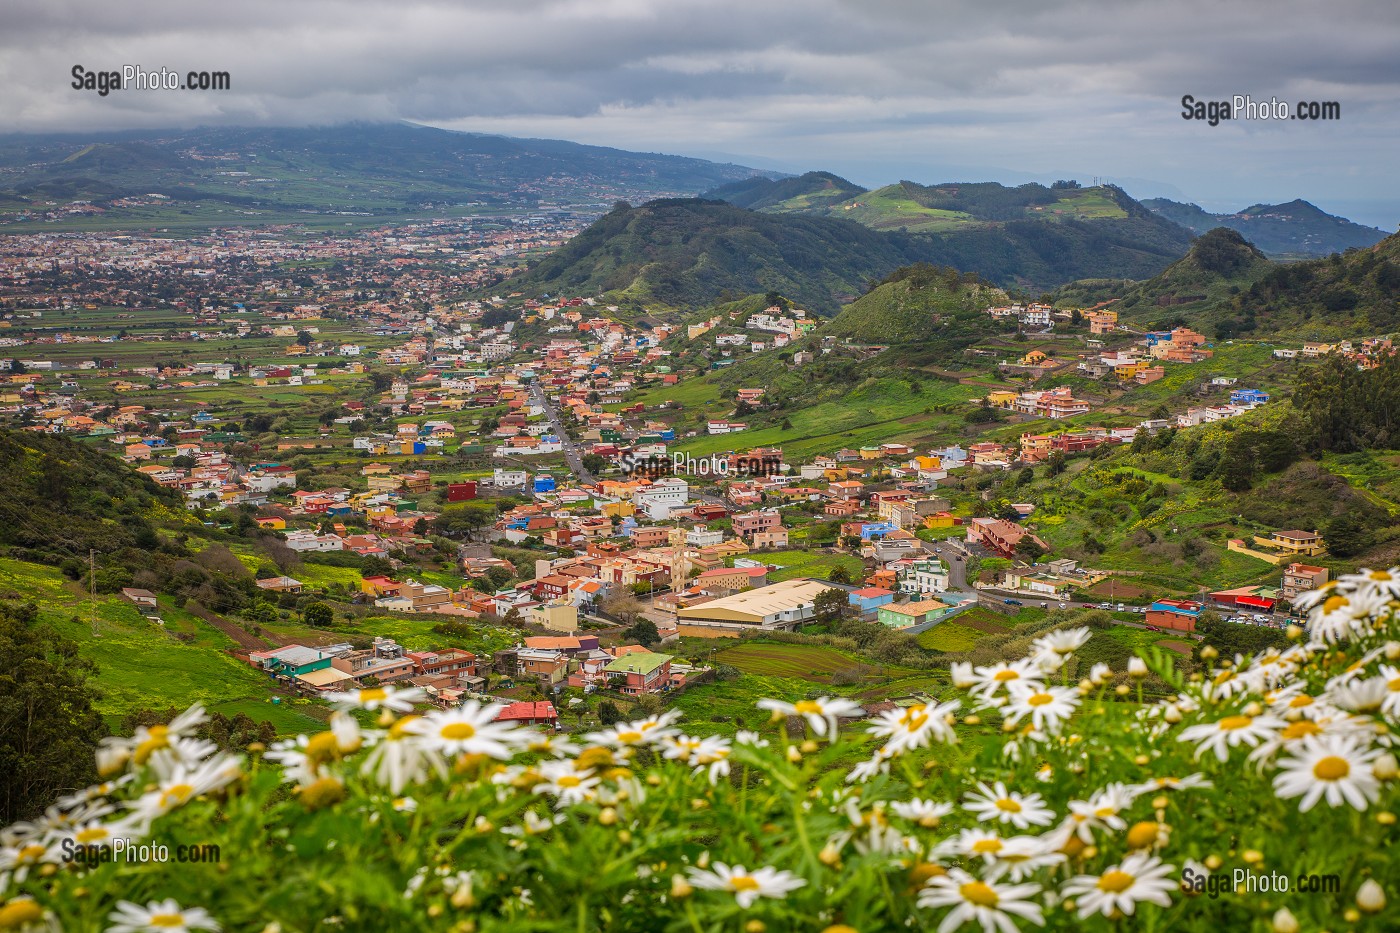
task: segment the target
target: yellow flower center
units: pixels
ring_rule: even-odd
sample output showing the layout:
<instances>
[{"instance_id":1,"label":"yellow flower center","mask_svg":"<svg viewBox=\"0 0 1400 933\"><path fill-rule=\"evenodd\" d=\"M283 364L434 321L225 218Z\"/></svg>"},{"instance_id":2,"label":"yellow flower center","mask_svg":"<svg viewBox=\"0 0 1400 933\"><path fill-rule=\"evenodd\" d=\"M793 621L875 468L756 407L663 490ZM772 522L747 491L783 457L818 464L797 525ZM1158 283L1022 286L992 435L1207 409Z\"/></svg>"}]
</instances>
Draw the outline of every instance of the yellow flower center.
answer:
<instances>
[{"instance_id":1,"label":"yellow flower center","mask_svg":"<svg viewBox=\"0 0 1400 933\"><path fill-rule=\"evenodd\" d=\"M1317 779L1325 781L1338 781L1348 776L1351 769L1349 762L1345 759L1337 756L1327 756L1316 762L1313 768L1314 775Z\"/></svg>"},{"instance_id":2,"label":"yellow flower center","mask_svg":"<svg viewBox=\"0 0 1400 933\"><path fill-rule=\"evenodd\" d=\"M161 802L163 807L168 808L182 805L188 801L194 792L194 788L188 784L179 784L167 789L162 793Z\"/></svg>"},{"instance_id":3,"label":"yellow flower center","mask_svg":"<svg viewBox=\"0 0 1400 933\"><path fill-rule=\"evenodd\" d=\"M633 744L639 742L643 739L643 733L636 731L620 732L617 737L619 742L626 744Z\"/></svg>"},{"instance_id":4,"label":"yellow flower center","mask_svg":"<svg viewBox=\"0 0 1400 933\"><path fill-rule=\"evenodd\" d=\"M803 715L823 715L823 709L821 705L814 701L805 700L794 703L794 709L796 713Z\"/></svg>"},{"instance_id":5,"label":"yellow flower center","mask_svg":"<svg viewBox=\"0 0 1400 933\"><path fill-rule=\"evenodd\" d=\"M1054 695L1047 693L1036 693L1027 698L1028 705L1037 707L1049 704L1054 701Z\"/></svg>"},{"instance_id":6,"label":"yellow flower center","mask_svg":"<svg viewBox=\"0 0 1400 933\"><path fill-rule=\"evenodd\" d=\"M160 914L152 915L147 922L149 926L153 927L172 928L183 928L185 925L185 919L182 914Z\"/></svg>"},{"instance_id":7,"label":"yellow flower center","mask_svg":"<svg viewBox=\"0 0 1400 933\"><path fill-rule=\"evenodd\" d=\"M1120 893L1131 887L1135 881L1134 875L1115 869L1107 872L1098 879L1096 886L1103 891L1113 893Z\"/></svg>"},{"instance_id":8,"label":"yellow flower center","mask_svg":"<svg viewBox=\"0 0 1400 933\"><path fill-rule=\"evenodd\" d=\"M1159 832L1159 824L1152 821L1143 821L1135 824L1129 831L1127 835L1127 842L1130 848L1136 849L1148 847L1157 841Z\"/></svg>"},{"instance_id":9,"label":"yellow flower center","mask_svg":"<svg viewBox=\"0 0 1400 933\"><path fill-rule=\"evenodd\" d=\"M1400 691L1400 676L1387 682L1387 688L1391 691Z\"/></svg>"},{"instance_id":10,"label":"yellow flower center","mask_svg":"<svg viewBox=\"0 0 1400 933\"><path fill-rule=\"evenodd\" d=\"M473 738L477 732L476 728L470 723L462 722L448 723L440 729L440 737L452 741L460 741Z\"/></svg>"},{"instance_id":11,"label":"yellow flower center","mask_svg":"<svg viewBox=\"0 0 1400 933\"><path fill-rule=\"evenodd\" d=\"M389 730L389 738L395 740L401 740L412 734L407 729L408 725L420 718L415 715L406 715L393 723Z\"/></svg>"},{"instance_id":12,"label":"yellow flower center","mask_svg":"<svg viewBox=\"0 0 1400 933\"><path fill-rule=\"evenodd\" d=\"M75 836L77 842L85 845L110 838L110 832L104 827L92 827L78 832Z\"/></svg>"},{"instance_id":13,"label":"yellow flower center","mask_svg":"<svg viewBox=\"0 0 1400 933\"><path fill-rule=\"evenodd\" d=\"M334 733L327 731L312 736L308 741L306 752L307 758L314 762L322 762L331 760L339 757L339 746L338 741Z\"/></svg>"},{"instance_id":14,"label":"yellow flower center","mask_svg":"<svg viewBox=\"0 0 1400 933\"><path fill-rule=\"evenodd\" d=\"M1020 675L1015 670L1005 670L997 672L994 676L993 679L999 682L1004 682L1018 679Z\"/></svg>"},{"instance_id":15,"label":"yellow flower center","mask_svg":"<svg viewBox=\"0 0 1400 933\"><path fill-rule=\"evenodd\" d=\"M574 775L563 775L556 780L559 787L575 787L580 786L582 782L581 778Z\"/></svg>"},{"instance_id":16,"label":"yellow flower center","mask_svg":"<svg viewBox=\"0 0 1400 933\"><path fill-rule=\"evenodd\" d=\"M1287 741L1303 738L1310 735L1315 735L1322 732L1322 728L1314 722L1307 720L1300 720L1289 725L1281 731L1280 737Z\"/></svg>"},{"instance_id":17,"label":"yellow flower center","mask_svg":"<svg viewBox=\"0 0 1400 933\"><path fill-rule=\"evenodd\" d=\"M0 908L0 930L21 929L30 924L37 923L43 919L43 912L36 902L27 898L14 900Z\"/></svg>"},{"instance_id":18,"label":"yellow flower center","mask_svg":"<svg viewBox=\"0 0 1400 933\"><path fill-rule=\"evenodd\" d=\"M1376 582L1386 582L1392 580L1392 575L1385 571L1374 571L1369 575L1370 579Z\"/></svg>"},{"instance_id":19,"label":"yellow flower center","mask_svg":"<svg viewBox=\"0 0 1400 933\"><path fill-rule=\"evenodd\" d=\"M1349 604L1347 597L1339 595L1334 595L1327 598L1323 604L1323 609L1324 613L1331 613Z\"/></svg>"},{"instance_id":20,"label":"yellow flower center","mask_svg":"<svg viewBox=\"0 0 1400 933\"><path fill-rule=\"evenodd\" d=\"M971 881L960 886L959 891L964 900L974 905L991 908L996 907L999 902L998 895L989 885L981 881Z\"/></svg>"},{"instance_id":21,"label":"yellow flower center","mask_svg":"<svg viewBox=\"0 0 1400 933\"><path fill-rule=\"evenodd\" d=\"M972 847L973 854L996 854L1001 850L1002 844L1000 840L996 838L978 840Z\"/></svg>"},{"instance_id":22,"label":"yellow flower center","mask_svg":"<svg viewBox=\"0 0 1400 933\"><path fill-rule=\"evenodd\" d=\"M154 725L148 731L148 738L138 745L134 753L135 764L143 765L148 761L151 755L163 748L168 748L170 744L168 730L165 725Z\"/></svg>"},{"instance_id":23,"label":"yellow flower center","mask_svg":"<svg viewBox=\"0 0 1400 933\"><path fill-rule=\"evenodd\" d=\"M1252 724L1253 718L1245 715L1235 715L1226 717L1218 722L1218 728L1222 731L1233 731L1246 728Z\"/></svg>"},{"instance_id":24,"label":"yellow flower center","mask_svg":"<svg viewBox=\"0 0 1400 933\"><path fill-rule=\"evenodd\" d=\"M1099 818L1105 818L1116 815L1117 809L1111 806L1104 806L1094 810L1094 815Z\"/></svg>"},{"instance_id":25,"label":"yellow flower center","mask_svg":"<svg viewBox=\"0 0 1400 933\"><path fill-rule=\"evenodd\" d=\"M1003 798L995 801L996 808L1005 812L1018 813L1022 811L1022 807L1020 803L1013 799L1007 798Z\"/></svg>"},{"instance_id":26,"label":"yellow flower center","mask_svg":"<svg viewBox=\"0 0 1400 933\"><path fill-rule=\"evenodd\" d=\"M1304 694L1301 694L1291 699L1289 703L1289 708L1301 708L1311 705L1314 701L1312 697Z\"/></svg>"},{"instance_id":27,"label":"yellow flower center","mask_svg":"<svg viewBox=\"0 0 1400 933\"><path fill-rule=\"evenodd\" d=\"M745 875L737 875L730 878L729 882L734 891L759 890L761 885L753 877Z\"/></svg>"},{"instance_id":28,"label":"yellow flower center","mask_svg":"<svg viewBox=\"0 0 1400 933\"><path fill-rule=\"evenodd\" d=\"M46 847L40 844L32 843L21 848L16 859L17 863L29 861L37 862L47 851Z\"/></svg>"},{"instance_id":29,"label":"yellow flower center","mask_svg":"<svg viewBox=\"0 0 1400 933\"><path fill-rule=\"evenodd\" d=\"M322 778L303 788L299 792L303 803L309 810L317 810L340 802L345 796L345 789L343 784L337 779L330 777Z\"/></svg>"},{"instance_id":30,"label":"yellow flower center","mask_svg":"<svg viewBox=\"0 0 1400 933\"><path fill-rule=\"evenodd\" d=\"M362 704L367 704L373 702L381 702L388 697L387 691L382 688L370 688L359 691L359 699Z\"/></svg>"}]
</instances>

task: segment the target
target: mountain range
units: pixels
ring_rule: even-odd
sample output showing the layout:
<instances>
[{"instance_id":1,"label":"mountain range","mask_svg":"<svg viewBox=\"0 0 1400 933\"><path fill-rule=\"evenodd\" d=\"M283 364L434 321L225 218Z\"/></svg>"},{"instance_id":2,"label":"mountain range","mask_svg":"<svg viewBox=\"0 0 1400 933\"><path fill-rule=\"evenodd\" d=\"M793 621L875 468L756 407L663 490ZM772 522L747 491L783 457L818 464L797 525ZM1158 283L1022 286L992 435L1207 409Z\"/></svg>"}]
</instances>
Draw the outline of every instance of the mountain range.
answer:
<instances>
[{"instance_id":1,"label":"mountain range","mask_svg":"<svg viewBox=\"0 0 1400 933\"><path fill-rule=\"evenodd\" d=\"M296 210L330 210L390 213L465 204L525 207L546 206L607 205L616 200L694 193L760 173L756 169L678 156L640 153L554 140L522 139L445 130L409 124L366 124L316 128L208 128L170 132L132 132L86 135L0 136L0 210L15 210L44 200L82 198L96 201L155 193L174 198Z\"/></svg>"},{"instance_id":2,"label":"mountain range","mask_svg":"<svg viewBox=\"0 0 1400 933\"><path fill-rule=\"evenodd\" d=\"M1234 214L1211 214L1193 203L1183 203L1157 198L1140 202L1148 209L1199 234L1217 227L1227 227L1236 231L1272 259L1318 258L1349 249L1374 246L1388 235L1383 230L1358 224L1344 218L1328 214L1307 201L1299 199L1278 205L1256 204Z\"/></svg>"}]
</instances>

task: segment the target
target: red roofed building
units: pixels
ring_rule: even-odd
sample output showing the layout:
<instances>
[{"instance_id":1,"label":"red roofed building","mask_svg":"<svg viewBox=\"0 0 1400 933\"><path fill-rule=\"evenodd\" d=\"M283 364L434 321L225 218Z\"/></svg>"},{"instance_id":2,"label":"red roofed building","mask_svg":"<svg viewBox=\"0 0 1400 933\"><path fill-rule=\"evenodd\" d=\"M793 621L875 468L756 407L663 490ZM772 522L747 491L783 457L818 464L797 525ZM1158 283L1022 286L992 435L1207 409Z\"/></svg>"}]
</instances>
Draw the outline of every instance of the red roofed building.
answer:
<instances>
[{"instance_id":1,"label":"red roofed building","mask_svg":"<svg viewBox=\"0 0 1400 933\"><path fill-rule=\"evenodd\" d=\"M547 701L522 701L507 704L496 717L495 721L533 725L555 725L558 721L558 715L552 703Z\"/></svg>"}]
</instances>

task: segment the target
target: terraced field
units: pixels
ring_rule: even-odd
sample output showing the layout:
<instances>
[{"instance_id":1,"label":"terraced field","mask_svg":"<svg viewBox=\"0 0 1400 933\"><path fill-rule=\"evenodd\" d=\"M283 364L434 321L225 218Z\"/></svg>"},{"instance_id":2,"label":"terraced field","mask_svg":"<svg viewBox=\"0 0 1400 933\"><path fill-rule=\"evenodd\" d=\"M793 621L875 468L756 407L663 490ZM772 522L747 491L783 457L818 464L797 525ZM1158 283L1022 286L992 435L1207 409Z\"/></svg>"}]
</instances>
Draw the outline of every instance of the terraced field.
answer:
<instances>
[{"instance_id":1,"label":"terraced field","mask_svg":"<svg viewBox=\"0 0 1400 933\"><path fill-rule=\"evenodd\" d=\"M822 646L758 642L740 645L717 654L715 660L751 674L801 679L825 683L835 673L862 665L836 649Z\"/></svg>"}]
</instances>

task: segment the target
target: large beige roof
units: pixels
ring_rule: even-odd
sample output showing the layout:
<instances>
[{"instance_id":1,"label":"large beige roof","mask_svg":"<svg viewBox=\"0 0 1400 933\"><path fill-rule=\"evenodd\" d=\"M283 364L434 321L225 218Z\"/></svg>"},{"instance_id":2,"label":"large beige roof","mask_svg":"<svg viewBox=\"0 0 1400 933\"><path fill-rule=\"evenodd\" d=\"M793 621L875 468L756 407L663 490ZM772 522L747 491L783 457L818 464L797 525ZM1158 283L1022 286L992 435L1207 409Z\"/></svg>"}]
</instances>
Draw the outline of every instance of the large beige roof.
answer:
<instances>
[{"instance_id":1,"label":"large beige roof","mask_svg":"<svg viewBox=\"0 0 1400 933\"><path fill-rule=\"evenodd\" d=\"M831 584L819 580L795 579L777 583L713 600L679 610L679 619L700 619L723 620L760 624L765 617L811 603L819 593L832 588Z\"/></svg>"}]
</instances>

